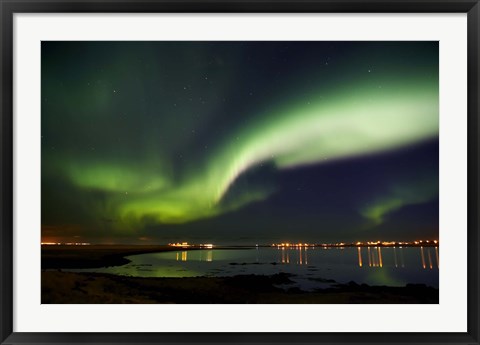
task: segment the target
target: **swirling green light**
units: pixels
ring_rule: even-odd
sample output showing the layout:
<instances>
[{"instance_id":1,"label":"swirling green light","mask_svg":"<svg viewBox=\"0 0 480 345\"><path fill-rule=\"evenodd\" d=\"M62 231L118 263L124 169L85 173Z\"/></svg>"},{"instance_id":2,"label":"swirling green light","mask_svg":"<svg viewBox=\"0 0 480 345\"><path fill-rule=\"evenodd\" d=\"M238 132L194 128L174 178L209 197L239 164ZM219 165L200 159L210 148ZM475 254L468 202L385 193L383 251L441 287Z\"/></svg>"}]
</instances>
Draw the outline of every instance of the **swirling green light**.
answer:
<instances>
[{"instance_id":1,"label":"swirling green light","mask_svg":"<svg viewBox=\"0 0 480 345\"><path fill-rule=\"evenodd\" d=\"M387 85L382 91L360 84L343 91L336 91L329 101L303 101L275 109L243 127L226 142L221 145L183 180L175 181L168 175L152 176L146 180L163 188L147 191L144 186L140 186L125 198L118 202L117 214L127 224L145 220L166 223L183 223L224 213L269 196L270 190L251 190L226 208L221 202L234 182L242 173L264 162L273 162L277 169L287 169L303 165L324 163L333 160L391 150L438 136L438 95L435 83L423 83L418 80L395 85ZM95 187L111 190L133 188L137 179L133 171L128 169L124 185L120 189L117 169L103 169L97 166L91 176L104 176L105 182L111 179L112 183L103 183L100 179ZM390 198L387 203L384 199L377 205L362 212L366 217L381 222L383 215L407 203L406 199ZM73 181L84 186L92 185L88 173L84 176L72 174Z\"/></svg>"}]
</instances>

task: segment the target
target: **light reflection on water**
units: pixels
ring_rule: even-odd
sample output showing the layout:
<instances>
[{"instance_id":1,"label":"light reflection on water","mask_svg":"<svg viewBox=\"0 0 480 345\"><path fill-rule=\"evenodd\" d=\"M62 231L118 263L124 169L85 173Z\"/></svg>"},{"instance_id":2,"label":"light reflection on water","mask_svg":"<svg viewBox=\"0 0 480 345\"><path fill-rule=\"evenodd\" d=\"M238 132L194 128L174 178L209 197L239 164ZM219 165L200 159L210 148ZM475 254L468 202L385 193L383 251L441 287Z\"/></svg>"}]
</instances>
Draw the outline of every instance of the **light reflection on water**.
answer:
<instances>
[{"instance_id":1,"label":"light reflection on water","mask_svg":"<svg viewBox=\"0 0 480 345\"><path fill-rule=\"evenodd\" d=\"M340 283L355 282L359 284L364 283L371 285L403 286L408 283L424 284L438 288L439 256L438 247L371 247L323 248L301 247L258 247L254 249L211 249L154 253L129 256L130 263L123 266L96 269L76 270L74 271L90 271L142 277L182 277L205 276L230 276L242 274L263 274L270 275L282 272L296 275L293 279L303 286L312 286L311 282L325 283L328 278Z\"/></svg>"}]
</instances>

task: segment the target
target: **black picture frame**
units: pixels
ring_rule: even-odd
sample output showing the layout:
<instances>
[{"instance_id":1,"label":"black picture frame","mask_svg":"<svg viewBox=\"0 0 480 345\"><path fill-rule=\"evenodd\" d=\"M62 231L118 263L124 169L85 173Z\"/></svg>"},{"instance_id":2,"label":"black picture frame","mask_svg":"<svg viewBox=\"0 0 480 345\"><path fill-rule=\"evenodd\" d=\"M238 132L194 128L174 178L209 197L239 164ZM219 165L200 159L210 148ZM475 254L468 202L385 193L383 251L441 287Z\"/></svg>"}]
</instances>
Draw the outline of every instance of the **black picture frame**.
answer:
<instances>
[{"instance_id":1,"label":"black picture frame","mask_svg":"<svg viewBox=\"0 0 480 345\"><path fill-rule=\"evenodd\" d=\"M188 344L209 343L262 344L285 343L297 344L308 343L363 344L377 343L416 344L479 344L479 217L479 142L480 128L478 119L479 113L479 57L480 7L479 0L271 0L122 0L118 1L102 0L78 0L74 1L60 0L0 0L1 36L0 44L1 72L1 133L0 180L1 200L0 217L1 221L0 240L1 255L0 268L1 283L0 288L0 344ZM270 333L23 333L13 332L13 233L14 229L13 218L13 149L13 19L14 13L134 13L157 12L170 13L179 12L204 13L253 12L298 13L302 12L347 13L441 13L449 12L467 13L468 17L468 198L468 330L464 333Z\"/></svg>"}]
</instances>

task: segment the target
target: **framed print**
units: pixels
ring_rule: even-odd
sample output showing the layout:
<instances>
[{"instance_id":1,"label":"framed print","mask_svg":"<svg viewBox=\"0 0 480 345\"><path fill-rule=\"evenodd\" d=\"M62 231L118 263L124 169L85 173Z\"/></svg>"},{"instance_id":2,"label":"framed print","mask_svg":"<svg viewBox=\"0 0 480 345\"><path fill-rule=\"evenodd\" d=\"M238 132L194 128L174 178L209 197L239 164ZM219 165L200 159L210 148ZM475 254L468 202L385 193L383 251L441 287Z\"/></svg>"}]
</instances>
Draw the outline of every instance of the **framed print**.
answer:
<instances>
[{"instance_id":1,"label":"framed print","mask_svg":"<svg viewBox=\"0 0 480 345\"><path fill-rule=\"evenodd\" d=\"M324 2L164 2L32 2L2 1L2 189L1 344L34 343L372 343L437 343L478 344L478 18L479 2Z\"/></svg>"}]
</instances>

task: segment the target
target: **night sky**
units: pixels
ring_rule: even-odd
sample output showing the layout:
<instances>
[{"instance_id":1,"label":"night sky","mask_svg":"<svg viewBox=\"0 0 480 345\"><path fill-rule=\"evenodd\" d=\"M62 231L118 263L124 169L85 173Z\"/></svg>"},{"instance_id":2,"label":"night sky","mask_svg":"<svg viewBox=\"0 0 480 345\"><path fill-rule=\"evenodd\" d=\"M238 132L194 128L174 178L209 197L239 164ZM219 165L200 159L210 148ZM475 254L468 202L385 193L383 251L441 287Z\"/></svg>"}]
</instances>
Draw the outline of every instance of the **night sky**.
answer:
<instances>
[{"instance_id":1,"label":"night sky","mask_svg":"<svg viewBox=\"0 0 480 345\"><path fill-rule=\"evenodd\" d=\"M166 243L172 241L227 243L269 243L277 241L312 241L403 240L438 238L438 112L438 42L42 42L42 120L41 124L42 148L42 240L47 241L84 241L96 243Z\"/></svg>"}]
</instances>

